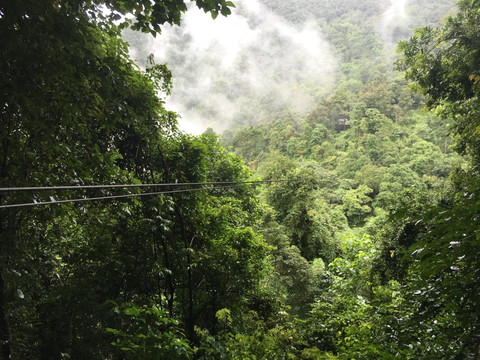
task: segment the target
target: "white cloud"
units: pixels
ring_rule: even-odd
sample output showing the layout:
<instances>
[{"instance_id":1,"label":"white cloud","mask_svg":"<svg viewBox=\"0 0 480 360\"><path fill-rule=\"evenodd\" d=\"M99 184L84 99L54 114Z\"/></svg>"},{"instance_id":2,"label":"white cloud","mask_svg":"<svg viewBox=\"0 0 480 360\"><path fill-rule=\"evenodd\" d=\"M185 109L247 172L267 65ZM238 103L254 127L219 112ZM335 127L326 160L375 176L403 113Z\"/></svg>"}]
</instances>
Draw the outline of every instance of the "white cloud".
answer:
<instances>
[{"instance_id":1,"label":"white cloud","mask_svg":"<svg viewBox=\"0 0 480 360\"><path fill-rule=\"evenodd\" d=\"M401 27L407 23L408 18L406 8L407 10L408 0L390 0L386 11L382 14L382 18L380 31L383 41L390 42L394 41L393 34L396 28Z\"/></svg>"},{"instance_id":2,"label":"white cloud","mask_svg":"<svg viewBox=\"0 0 480 360\"><path fill-rule=\"evenodd\" d=\"M144 37L148 44L135 42L136 58L141 57L139 52L144 51L143 58L153 51L157 62L167 62L174 75L174 86L171 98L167 100L167 106L181 114L180 126L194 133L199 133L209 126L220 132L231 126L232 122L255 123L266 112L280 111L284 107L300 112L307 112L318 101L318 97L327 92L333 84L336 65L328 43L322 38L319 28L312 21L297 28L272 12L257 0L238 0L233 14L225 18L220 16L214 20L207 14L193 7L184 16L181 27L165 27L162 34L156 39Z\"/></svg>"}]
</instances>

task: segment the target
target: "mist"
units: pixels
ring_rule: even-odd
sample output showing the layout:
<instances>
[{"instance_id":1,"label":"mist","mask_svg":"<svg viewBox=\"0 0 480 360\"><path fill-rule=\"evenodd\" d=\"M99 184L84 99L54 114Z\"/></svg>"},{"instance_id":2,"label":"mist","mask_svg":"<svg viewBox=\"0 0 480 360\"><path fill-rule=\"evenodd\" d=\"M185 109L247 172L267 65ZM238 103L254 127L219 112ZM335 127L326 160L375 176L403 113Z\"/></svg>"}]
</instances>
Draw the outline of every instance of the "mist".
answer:
<instances>
[{"instance_id":1,"label":"mist","mask_svg":"<svg viewBox=\"0 0 480 360\"><path fill-rule=\"evenodd\" d=\"M379 0L384 2L383 5L384 10L382 14L380 23L378 30L382 40L387 47L387 51L394 49L398 41L406 39L412 36L413 29L426 26L437 26L446 16L456 14L456 0L429 1L425 0Z\"/></svg>"},{"instance_id":2,"label":"mist","mask_svg":"<svg viewBox=\"0 0 480 360\"><path fill-rule=\"evenodd\" d=\"M234 128L268 121L272 116L286 110L301 114L308 112L321 97L333 89L337 64L329 45L323 38L320 30L313 20L299 25L293 25L267 8L257 0L236 1L233 14L225 18L220 16L215 20L195 7L190 8L184 16L181 27L166 26L158 38L140 34L129 34L126 39L131 45L131 55L141 63L150 53L154 54L156 63L167 63L174 76L173 92L166 100L167 108L180 114L180 127L189 133L198 134L210 126L219 133L228 128Z\"/></svg>"},{"instance_id":3,"label":"mist","mask_svg":"<svg viewBox=\"0 0 480 360\"><path fill-rule=\"evenodd\" d=\"M185 14L180 27L166 25L158 37L126 30L124 37L130 44L131 55L143 68L149 54L153 53L157 63L166 63L173 74L173 92L166 100L166 106L180 115L179 124L182 129L193 134L199 134L211 126L218 134L227 129L235 130L251 124L266 123L285 111L296 113L299 118L310 112L321 99L331 94L335 87L335 81L342 76L339 61L334 55L335 50L326 40L321 28L327 26L334 16L341 18L342 14L335 12L335 6L326 0L299 0L294 7L286 0L238 0L232 14L226 18L221 16L214 20L207 14L192 5ZM366 21L365 29L372 25L373 35L382 41L383 61L390 70L396 57L396 43L411 36L413 28L438 22L454 4L456 0L442 0L437 3L424 0L375 0L374 4L359 4L352 1L352 14L357 13L356 21ZM337 44L338 59L342 58Z\"/></svg>"},{"instance_id":4,"label":"mist","mask_svg":"<svg viewBox=\"0 0 480 360\"><path fill-rule=\"evenodd\" d=\"M409 18L407 14L407 7L410 0L385 0L386 4L386 10L383 12L379 29L380 35L384 43L387 47L387 51L390 52L392 47L396 47L396 43L401 39L407 37L410 33Z\"/></svg>"},{"instance_id":5,"label":"mist","mask_svg":"<svg viewBox=\"0 0 480 360\"><path fill-rule=\"evenodd\" d=\"M407 23L408 18L407 13L407 8L408 0L389 0L387 9L382 15L381 27L380 28L380 33L384 42L391 43L397 41L395 34L395 32L404 27Z\"/></svg>"}]
</instances>

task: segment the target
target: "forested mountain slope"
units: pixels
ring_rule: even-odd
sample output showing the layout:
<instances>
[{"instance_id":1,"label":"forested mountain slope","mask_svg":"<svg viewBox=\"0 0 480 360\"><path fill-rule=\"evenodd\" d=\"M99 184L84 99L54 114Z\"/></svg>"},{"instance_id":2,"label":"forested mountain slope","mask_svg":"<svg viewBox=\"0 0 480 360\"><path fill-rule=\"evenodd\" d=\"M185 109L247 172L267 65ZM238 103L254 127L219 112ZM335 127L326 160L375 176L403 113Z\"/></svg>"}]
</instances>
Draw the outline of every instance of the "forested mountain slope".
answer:
<instances>
[{"instance_id":1,"label":"forested mountain slope","mask_svg":"<svg viewBox=\"0 0 480 360\"><path fill-rule=\"evenodd\" d=\"M392 204L392 199L406 189L440 191L448 175L461 161L459 156L450 150L450 143L444 126L440 120L433 115L415 109L415 97L409 94L406 86L400 82L379 83L357 96L351 94L349 108L341 112L337 110L341 102L336 93L331 101L318 106L316 110L304 119L299 119L288 113L266 125L251 126L239 131L231 138L223 137L224 144L243 157L248 164L263 176L272 177L281 174L269 175L269 165L286 157L298 167L315 169L319 182L319 191L316 196L324 205L329 204L330 212L341 209L351 227L356 227L382 217ZM403 108L396 104L395 87L403 89ZM380 100L385 100L387 107L382 107ZM369 105L358 98L369 101ZM284 169L284 176L289 170Z\"/></svg>"},{"instance_id":2,"label":"forested mountain slope","mask_svg":"<svg viewBox=\"0 0 480 360\"><path fill-rule=\"evenodd\" d=\"M313 302L313 311L307 316L309 344L315 343L319 352L306 348L302 354L313 358L370 359L406 358L411 359L477 359L479 313L473 310L477 304L478 266L478 155L478 49L474 44L478 37L478 5L460 1L461 13L448 20L440 31L430 27L417 30L409 41L401 42L399 48L404 56L397 64L397 70L406 70L406 80L388 71L379 51L375 53L371 47L359 57L349 55L350 46L336 48L344 57L337 86L333 94L321 100L313 111L303 117L287 110L267 124L250 126L236 132L224 132L223 142L266 178L304 179L306 185L270 186L263 194L264 201L273 208L274 218L285 229L284 233L311 267L310 282L302 288L303 298L294 298L295 290L286 279L294 271L276 263L278 280L288 295L285 302L301 317L305 317L303 303ZM297 255L287 253L284 247L282 261L301 267ZM416 81L417 95L409 92L408 80ZM423 110L425 101L427 108L433 112ZM339 21L326 19L325 23Z\"/></svg>"},{"instance_id":3,"label":"forested mountain slope","mask_svg":"<svg viewBox=\"0 0 480 360\"><path fill-rule=\"evenodd\" d=\"M455 9L452 2L310 1L252 1L235 4L225 0L196 1L203 18L184 0L49 1L28 0L20 2L0 2L1 65L0 120L0 359L44 359L477 359L480 342L479 192L480 186L479 32L480 8L478 1L461 0ZM167 97L172 91L172 74L166 65L155 63L165 55L174 71L173 87L187 103L181 116L209 116L214 124L236 126L218 137L211 128L197 137L180 131L178 115L168 109ZM164 39L165 48L147 59L151 44L138 37L139 31ZM412 36L399 44L399 60L392 64L394 42ZM202 32L191 32L189 20L200 21ZM223 33L204 20L207 15L223 26ZM214 32L220 51L206 36ZM181 28L168 32L169 24L181 24ZM436 25L413 31L415 25ZM130 52L122 37L133 43ZM448 12L452 17L438 24Z\"/></svg>"},{"instance_id":4,"label":"forested mountain slope","mask_svg":"<svg viewBox=\"0 0 480 360\"><path fill-rule=\"evenodd\" d=\"M237 1L232 17L210 21L200 13L191 11L185 18L181 28L165 28L162 36L155 40L151 37L137 32L126 32L123 37L130 43L132 55L141 64L145 64L148 54L153 53L159 62L167 62L174 75L174 89L168 103L182 114L185 129L199 133L209 126L219 132L236 129L250 124L267 123L284 110L290 110L305 115L322 99L331 95L334 90L344 82L353 81L365 84L385 75L390 77L397 41L408 37L415 27L439 23L447 13L454 10L455 0L441 0L434 3L416 0L391 2L384 0L360 1L267 1Z\"/></svg>"}]
</instances>

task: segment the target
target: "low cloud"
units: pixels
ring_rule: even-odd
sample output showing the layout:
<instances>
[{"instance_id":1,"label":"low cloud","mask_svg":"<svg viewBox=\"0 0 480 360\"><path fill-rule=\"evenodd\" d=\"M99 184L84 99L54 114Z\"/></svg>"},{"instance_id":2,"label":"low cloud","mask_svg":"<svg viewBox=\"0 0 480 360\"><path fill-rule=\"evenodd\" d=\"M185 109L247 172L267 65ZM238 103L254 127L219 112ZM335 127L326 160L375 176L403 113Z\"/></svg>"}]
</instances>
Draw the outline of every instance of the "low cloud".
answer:
<instances>
[{"instance_id":1,"label":"low cloud","mask_svg":"<svg viewBox=\"0 0 480 360\"><path fill-rule=\"evenodd\" d=\"M390 44L396 43L399 39L403 37L404 33L409 31L407 11L409 0L386 0L386 11L382 14L382 18L380 28L380 32L382 39L385 43Z\"/></svg>"},{"instance_id":2,"label":"low cloud","mask_svg":"<svg viewBox=\"0 0 480 360\"><path fill-rule=\"evenodd\" d=\"M127 34L127 39L131 44L132 56L140 61L153 52L157 63L167 62L174 75L174 86L172 94L167 100L167 107L181 114L180 126L190 133L200 133L210 126L220 133L225 129L265 121L272 114L287 109L300 113L308 112L320 98L329 92L334 84L336 62L331 53L329 44L322 38L320 30L313 21L299 25L292 25L268 9L257 0L238 0L232 15L226 18L219 16L215 21L207 14L193 7L184 16L181 27L166 27L157 39L139 34Z\"/></svg>"}]
</instances>

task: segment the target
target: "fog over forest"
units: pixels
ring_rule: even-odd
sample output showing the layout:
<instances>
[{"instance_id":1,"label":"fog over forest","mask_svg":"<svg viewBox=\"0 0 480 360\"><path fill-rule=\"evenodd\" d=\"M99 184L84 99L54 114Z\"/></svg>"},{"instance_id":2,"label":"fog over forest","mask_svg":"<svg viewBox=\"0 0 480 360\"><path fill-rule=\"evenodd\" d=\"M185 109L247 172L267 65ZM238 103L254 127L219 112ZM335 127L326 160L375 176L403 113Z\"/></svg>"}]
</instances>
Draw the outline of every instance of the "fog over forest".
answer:
<instances>
[{"instance_id":1,"label":"fog over forest","mask_svg":"<svg viewBox=\"0 0 480 360\"><path fill-rule=\"evenodd\" d=\"M274 12L259 0L235 1L236 7L231 16L225 17L220 16L215 20L194 6L185 14L181 27L165 26L161 35L156 38L135 32L126 34L125 38L130 43L132 57L142 65L149 54L153 53L157 63L167 63L174 76L174 88L171 96L166 99L167 107L181 114L180 125L183 130L195 134L201 133L208 127L212 127L218 132L225 130L233 121L238 126L269 120L269 116L285 109L302 114L307 112L323 97L331 92L335 84L335 77L339 62L313 16L295 24ZM385 9L376 26L376 30L386 45L392 44L395 31L405 25L408 20L406 9L408 0L384 0L379 9ZM394 49L394 45L386 46L390 54ZM391 61L391 56L386 56L386 61Z\"/></svg>"},{"instance_id":2,"label":"fog over forest","mask_svg":"<svg viewBox=\"0 0 480 360\"><path fill-rule=\"evenodd\" d=\"M174 89L171 97L167 99L167 107L180 113L183 118L180 122L186 131L197 133L202 132L208 126L212 126L217 130L221 131L242 112L261 104L274 111L288 107L299 112L305 112L333 86L336 63L329 45L323 38L318 27L313 21L307 21L300 26L294 26L256 1L238 2L233 15L227 18L219 17L215 20L196 8L186 13L181 27L166 27L159 38L146 37L141 49L133 48L133 57L140 60L150 53L154 53L157 62L167 62L174 75Z\"/></svg>"}]
</instances>

